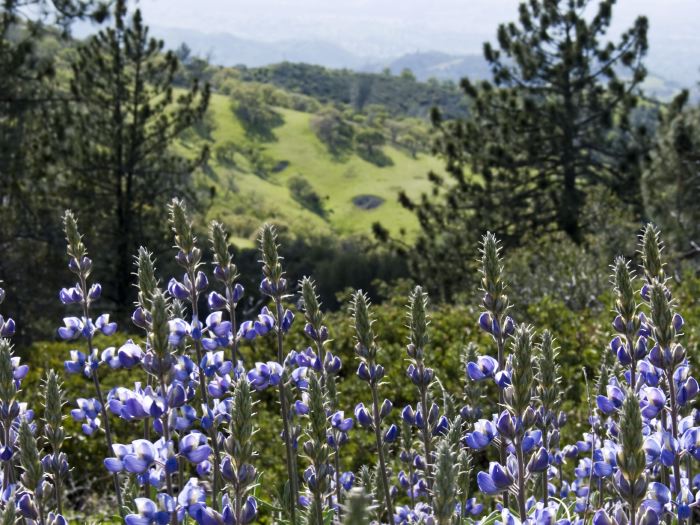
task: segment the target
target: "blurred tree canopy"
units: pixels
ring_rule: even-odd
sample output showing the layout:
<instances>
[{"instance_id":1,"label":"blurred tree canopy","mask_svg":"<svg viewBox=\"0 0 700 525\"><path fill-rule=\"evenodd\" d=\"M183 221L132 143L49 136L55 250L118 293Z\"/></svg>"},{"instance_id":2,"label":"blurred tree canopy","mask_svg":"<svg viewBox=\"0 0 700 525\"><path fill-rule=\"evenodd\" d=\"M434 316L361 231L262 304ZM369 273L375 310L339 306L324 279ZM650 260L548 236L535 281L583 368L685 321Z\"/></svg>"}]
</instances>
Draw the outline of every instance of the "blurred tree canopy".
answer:
<instances>
[{"instance_id":1,"label":"blurred tree canopy","mask_svg":"<svg viewBox=\"0 0 700 525\"><path fill-rule=\"evenodd\" d=\"M688 92L684 91L673 102L662 118L655 145L643 175L643 194L645 207L664 231L669 247L685 256L697 256L700 250L700 106L688 104Z\"/></svg>"}]
</instances>

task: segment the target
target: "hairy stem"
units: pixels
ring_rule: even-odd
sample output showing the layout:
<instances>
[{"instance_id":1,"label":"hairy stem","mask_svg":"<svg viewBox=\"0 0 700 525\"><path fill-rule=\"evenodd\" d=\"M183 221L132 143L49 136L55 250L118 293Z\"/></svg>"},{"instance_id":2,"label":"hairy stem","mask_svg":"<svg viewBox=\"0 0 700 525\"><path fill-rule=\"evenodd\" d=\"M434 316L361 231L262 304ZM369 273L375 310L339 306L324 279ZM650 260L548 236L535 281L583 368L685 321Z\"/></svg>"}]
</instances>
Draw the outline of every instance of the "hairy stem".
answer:
<instances>
[{"instance_id":1,"label":"hairy stem","mask_svg":"<svg viewBox=\"0 0 700 525\"><path fill-rule=\"evenodd\" d=\"M97 369L93 369L91 374L97 398L101 408L101 413L104 424L105 434L109 454L113 453L113 443L109 416L104 401L99 381ZM90 322L90 312L88 294L87 281L85 275L81 272L80 277L80 281L84 296L82 302L84 321L86 323ZM123 501L121 491L118 474L114 472L112 476L120 517L124 517ZM88 356L92 356L93 344L92 335L89 330L86 339Z\"/></svg>"},{"instance_id":2,"label":"hairy stem","mask_svg":"<svg viewBox=\"0 0 700 525\"><path fill-rule=\"evenodd\" d=\"M390 492L390 487L386 467L386 463L380 425L380 414L378 393L376 385L372 381L371 385L373 408L374 428L380 467L380 474L385 502L385 509L388 522L392 522L392 508Z\"/></svg>"},{"instance_id":3,"label":"hairy stem","mask_svg":"<svg viewBox=\"0 0 700 525\"><path fill-rule=\"evenodd\" d=\"M296 525L296 509L298 502L298 481L296 475L295 463L296 459L292 442L289 421L289 408L286 393L286 386L280 382L279 394L285 444L287 469L291 491L290 518L292 525ZM279 363L283 365L284 361L283 346L283 334L281 328L281 324L283 316L283 310L280 298L275 298L275 302L277 318L277 358Z\"/></svg>"}]
</instances>

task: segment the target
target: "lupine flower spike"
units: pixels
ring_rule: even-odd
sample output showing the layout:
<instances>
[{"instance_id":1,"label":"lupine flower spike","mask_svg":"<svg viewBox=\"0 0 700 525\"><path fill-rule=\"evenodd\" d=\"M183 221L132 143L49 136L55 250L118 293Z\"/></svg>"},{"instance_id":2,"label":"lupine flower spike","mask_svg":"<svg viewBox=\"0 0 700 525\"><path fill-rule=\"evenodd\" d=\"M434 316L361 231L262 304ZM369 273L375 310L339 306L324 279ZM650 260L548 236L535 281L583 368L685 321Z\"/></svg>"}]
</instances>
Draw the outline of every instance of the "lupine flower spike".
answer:
<instances>
[{"instance_id":1,"label":"lupine flower spike","mask_svg":"<svg viewBox=\"0 0 700 525\"><path fill-rule=\"evenodd\" d=\"M287 298L287 283L281 263L281 258L278 251L277 236L275 229L272 225L267 224L262 227L259 242L264 276L259 289L275 303L275 330L277 337L277 363L281 365L284 361L284 351L283 338L293 319L293 314L288 309L285 313L283 306L283 300ZM299 499L298 481L296 471L296 450L290 421L291 415L290 399L288 394L286 375L279 382L279 393L281 412L283 423L283 438L285 442L285 450L290 498L289 507L289 512L292 525L296 524L297 507Z\"/></svg>"},{"instance_id":2,"label":"lupine flower spike","mask_svg":"<svg viewBox=\"0 0 700 525\"><path fill-rule=\"evenodd\" d=\"M174 199L170 206L170 221L174 236L175 244L178 251L175 258L177 262L185 271L182 283L172 278L167 289L175 298L188 301L191 309L192 318L189 332L195 351L198 366L199 388L203 405L208 413L216 408L210 400L207 375L204 370L205 365L202 340L203 336L201 318L199 311L199 296L208 288L208 280L205 274L199 270L202 258L202 253L198 246L192 223L187 214L186 206L182 200ZM218 511L220 497L219 493L221 482L218 428L215 423L205 429L209 433L213 449L212 490L212 506L214 510Z\"/></svg>"},{"instance_id":3,"label":"lupine flower spike","mask_svg":"<svg viewBox=\"0 0 700 525\"><path fill-rule=\"evenodd\" d=\"M238 304L243 298L244 290L243 286L237 282L239 276L237 268L230 253L226 230L222 224L216 221L211 223L210 232L211 243L214 255L214 277L224 285L224 296L214 291L209 294L208 301L210 309L214 311L207 320L207 325L212 326L212 315L218 320L220 316L220 311L224 310L228 312L230 327L221 322L221 332L214 330L217 336L225 341L231 349L231 359L234 369L238 369L239 356L238 351L238 338L236 337L238 330L236 311Z\"/></svg>"},{"instance_id":4,"label":"lupine flower spike","mask_svg":"<svg viewBox=\"0 0 700 525\"><path fill-rule=\"evenodd\" d=\"M338 410L338 394L336 386L336 377L340 371L342 364L340 358L324 348L329 341L329 330L324 323L324 318L316 292L315 283L308 277L304 277L300 283L303 309L306 322L304 331L309 338L313 340L316 350L317 359L324 359L320 368L320 379L328 404L329 411L332 415L331 420L330 440L334 453L335 494L338 517L342 519L342 492L343 484L341 480L340 457L340 447L347 439L347 432L353 423L353 419L345 418L343 411Z\"/></svg>"},{"instance_id":5,"label":"lupine flower spike","mask_svg":"<svg viewBox=\"0 0 700 525\"><path fill-rule=\"evenodd\" d=\"M383 499L382 504L388 520L393 517L390 485L389 480L388 465L385 455L385 444L394 440L397 429L393 424L383 436L381 424L391 408L391 404L386 401L380 406L378 387L384 376L384 367L377 363L377 357L378 349L373 328L374 320L370 314L368 297L359 289L353 296L352 311L354 320L355 338L355 353L360 362L357 374L360 378L368 383L372 397L372 415L367 410L363 404L359 404L355 409L356 418L361 426L367 426L374 430L379 462L377 466L379 478L379 487Z\"/></svg>"},{"instance_id":6,"label":"lupine flower spike","mask_svg":"<svg viewBox=\"0 0 700 525\"><path fill-rule=\"evenodd\" d=\"M97 330L108 336L116 331L116 323L110 323L108 314L103 314L93 323L91 316L91 304L101 296L101 287L97 283L88 288L88 281L92 268L92 261L87 255L87 250L78 229L78 223L72 212L68 209L63 216L64 233L66 237L70 271L79 279L75 287L68 290L63 289L60 294L61 301L65 304L78 303L81 307L82 319L72 317L63 319L65 326L58 330L59 337L68 340L73 339L81 335L86 339L87 356L76 350L71 352L72 359L65 364L67 372L77 372L80 368L78 363L83 364L85 375L93 380L96 398L92 403L101 415L101 422L104 426L107 447L111 452L113 445L111 426L101 388L98 372L100 361L97 350L93 343L93 337ZM92 434L94 424L99 420L79 406L80 412L73 412L75 418L77 413L80 418L85 418L83 429ZM123 504L118 473L114 472L113 481L119 512L123 514Z\"/></svg>"},{"instance_id":7,"label":"lupine flower spike","mask_svg":"<svg viewBox=\"0 0 700 525\"><path fill-rule=\"evenodd\" d=\"M483 238L481 249L481 288L484 293L482 303L485 310L479 317L479 324L482 329L491 335L497 345L497 363L498 371L504 372L506 363L505 348L506 338L513 334L514 328L514 321L507 315L510 308L509 299L505 292L506 285L503 279L503 264L500 254L501 249L495 235L489 232ZM500 449L500 463L505 465L507 454L504 442ZM499 389L499 405L504 405L503 389ZM505 507L509 506L506 493L504 499ZM496 371L491 369L492 374Z\"/></svg>"},{"instance_id":8,"label":"lupine flower spike","mask_svg":"<svg viewBox=\"0 0 700 525\"><path fill-rule=\"evenodd\" d=\"M69 468L66 454L61 450L65 437L63 409L65 402L60 379L54 370L49 370L44 381L44 436L52 451L41 460L50 480L52 481L56 504L56 510L59 515L63 515L63 507L64 487L67 479Z\"/></svg>"},{"instance_id":9,"label":"lupine flower spike","mask_svg":"<svg viewBox=\"0 0 700 525\"><path fill-rule=\"evenodd\" d=\"M233 512L236 524L245 524L255 519L255 514L250 515L249 508L257 509L257 503L253 495L248 495L255 485L257 478L257 472L253 464L255 455L253 440L255 431L253 424L253 402L249 383L245 377L240 377L234 385L234 395L231 410L230 430L229 435L223 442L225 455L222 465L223 478L231 484L233 492Z\"/></svg>"},{"instance_id":10,"label":"lupine flower spike","mask_svg":"<svg viewBox=\"0 0 700 525\"><path fill-rule=\"evenodd\" d=\"M637 525L637 518L636 513L640 506L646 492L647 480L645 472L646 460L643 443L642 424L642 419L637 398L631 390L627 390L620 416L620 448L617 454L618 471L615 476L615 486L622 499L628 504L630 525Z\"/></svg>"},{"instance_id":11,"label":"lupine flower spike","mask_svg":"<svg viewBox=\"0 0 700 525\"><path fill-rule=\"evenodd\" d=\"M417 427L421 438L422 446L424 471L428 490L432 490L433 480L432 465L434 461L432 450L436 435L446 430L446 417L439 417L437 406L430 400L430 387L435 378L433 369L425 365L425 356L428 339L427 329L429 323L427 315L428 297L418 285L409 296L408 312L409 328L409 342L407 349L409 360L407 375L417 389L420 403L414 414L412 407L408 406L403 411L404 419L408 419L411 424Z\"/></svg>"},{"instance_id":12,"label":"lupine flower spike","mask_svg":"<svg viewBox=\"0 0 700 525\"><path fill-rule=\"evenodd\" d=\"M304 453L311 465L304 471L304 479L308 488L312 495L312 499L308 512L308 523L318 525L324 525L324 501L331 482L330 448L327 442L327 404L323 390L316 373L312 372L309 377L308 396L309 401L307 418L308 422L306 433L306 439L303 446Z\"/></svg>"},{"instance_id":13,"label":"lupine flower spike","mask_svg":"<svg viewBox=\"0 0 700 525\"><path fill-rule=\"evenodd\" d=\"M537 347L536 372L537 395L539 399L540 407L537 416L538 427L542 433L542 443L549 455L553 457L557 451L559 440L559 427L562 420L559 413L560 402L562 393L560 389L561 378L559 374L558 353L551 334L547 329L542 332L540 343ZM541 479L542 499L544 506L548 507L549 487L548 477L549 467L542 472Z\"/></svg>"}]
</instances>

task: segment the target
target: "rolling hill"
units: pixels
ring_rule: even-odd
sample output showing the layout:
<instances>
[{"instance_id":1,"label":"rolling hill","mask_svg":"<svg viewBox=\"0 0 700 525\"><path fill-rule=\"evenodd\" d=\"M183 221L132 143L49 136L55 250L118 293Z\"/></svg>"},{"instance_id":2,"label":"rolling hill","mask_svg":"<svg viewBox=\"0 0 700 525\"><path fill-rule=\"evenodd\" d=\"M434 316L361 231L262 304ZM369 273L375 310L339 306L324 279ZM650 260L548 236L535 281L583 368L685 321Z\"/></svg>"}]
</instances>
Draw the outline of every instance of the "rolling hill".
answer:
<instances>
[{"instance_id":1,"label":"rolling hill","mask_svg":"<svg viewBox=\"0 0 700 525\"><path fill-rule=\"evenodd\" d=\"M212 196L207 218L223 220L234 233L239 244L251 244L261 222L268 220L289 225L297 234L370 235L372 223L379 221L393 233L406 232L409 237L418 230L416 218L398 203L397 194L401 189L414 198L430 188L426 176L429 170L442 171L441 161L421 152L414 158L407 152L395 146L384 146L383 153L392 160L392 165L380 167L351 152L339 159L331 155L309 126L314 114L278 107L273 109L282 117L282 124L274 128L272 141L252 140L231 109L230 98L220 94L213 94L209 110L209 133L182 142L185 150L206 140L213 151L220 144L231 143L258 148L273 167L264 175L257 174L249 159L236 152L232 162L218 159L213 155L208 165L198 176L198 185ZM288 185L291 178L303 178L320 198L323 205L323 214L307 208L295 198Z\"/></svg>"}]
</instances>

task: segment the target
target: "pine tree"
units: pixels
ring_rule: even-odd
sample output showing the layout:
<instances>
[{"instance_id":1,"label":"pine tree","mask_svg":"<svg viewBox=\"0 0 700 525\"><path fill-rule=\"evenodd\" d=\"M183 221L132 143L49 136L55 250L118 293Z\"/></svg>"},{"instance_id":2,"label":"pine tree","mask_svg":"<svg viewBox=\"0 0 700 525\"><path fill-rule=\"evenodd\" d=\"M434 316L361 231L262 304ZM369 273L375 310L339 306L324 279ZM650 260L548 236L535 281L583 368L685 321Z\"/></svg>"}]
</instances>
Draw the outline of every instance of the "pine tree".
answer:
<instances>
[{"instance_id":1,"label":"pine tree","mask_svg":"<svg viewBox=\"0 0 700 525\"><path fill-rule=\"evenodd\" d=\"M403 194L400 201L417 215L423 230L413 257L415 266L423 266L422 276L440 280L449 275L451 283L437 283L444 289L462 285L446 268L463 269L465 262L475 259L472 247L486 228L497 232L506 247L522 244L530 237L554 230L562 230L577 242L582 241L581 218L586 188L600 184L610 188L622 199L639 201L639 148L635 143L639 132L630 123L630 112L637 104L639 85L647 74L642 62L647 50L647 19L641 16L615 43L602 43L611 22L614 0L530 0L520 4L518 22L500 25L497 34L498 45L484 44L484 55L494 79L475 84L466 78L461 86L469 99L471 114L467 118L443 122L438 111L433 111L433 120L439 131L434 150L445 160L449 181L432 173L433 195L415 203Z\"/></svg>"},{"instance_id":2,"label":"pine tree","mask_svg":"<svg viewBox=\"0 0 700 525\"><path fill-rule=\"evenodd\" d=\"M196 81L188 90L175 90L173 84L179 63L173 51L163 52L163 42L150 37L138 9L129 20L126 0L117 0L114 6L112 27L105 28L78 48L78 57L72 65L71 93L77 103L68 107L63 116L67 123L65 184L83 218L83 224L92 224L90 236L100 240L101 245L112 247L114 267L110 269L118 307L126 308L130 295L130 274L137 241L160 247L167 235L167 203L176 195L191 194L191 172L206 159L208 151L205 145L188 159L175 152L174 144L182 133L203 117L208 106L209 86L201 88Z\"/></svg>"}]
</instances>

